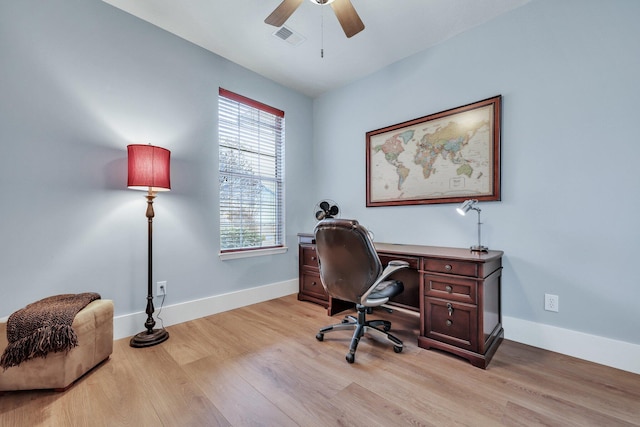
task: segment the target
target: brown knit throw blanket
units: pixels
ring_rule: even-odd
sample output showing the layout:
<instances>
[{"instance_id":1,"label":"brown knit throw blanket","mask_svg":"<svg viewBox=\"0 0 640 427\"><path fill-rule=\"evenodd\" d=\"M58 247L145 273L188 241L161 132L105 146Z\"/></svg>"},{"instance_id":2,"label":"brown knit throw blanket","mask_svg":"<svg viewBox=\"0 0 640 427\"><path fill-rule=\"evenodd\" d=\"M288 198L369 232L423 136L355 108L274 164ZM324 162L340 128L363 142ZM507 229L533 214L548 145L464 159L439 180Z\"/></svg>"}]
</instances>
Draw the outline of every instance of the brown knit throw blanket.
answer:
<instances>
[{"instance_id":1,"label":"brown knit throw blanket","mask_svg":"<svg viewBox=\"0 0 640 427\"><path fill-rule=\"evenodd\" d=\"M49 297L33 303L13 313L7 321L7 335L8 345L0 359L0 365L5 369L18 365L27 360L38 357L45 357L50 352L68 351L79 344L77 336L71 325L77 313L93 301L102 298L98 293L83 293L79 294L66 294Z\"/></svg>"}]
</instances>

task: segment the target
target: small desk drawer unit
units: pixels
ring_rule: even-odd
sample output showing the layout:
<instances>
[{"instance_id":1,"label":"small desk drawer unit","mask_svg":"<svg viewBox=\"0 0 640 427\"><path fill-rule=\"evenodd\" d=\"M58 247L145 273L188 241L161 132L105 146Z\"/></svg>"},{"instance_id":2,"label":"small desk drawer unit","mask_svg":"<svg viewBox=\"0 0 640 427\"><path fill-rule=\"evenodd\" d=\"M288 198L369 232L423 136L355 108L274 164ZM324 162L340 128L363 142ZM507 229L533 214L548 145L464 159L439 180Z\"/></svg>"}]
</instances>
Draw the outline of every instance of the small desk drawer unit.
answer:
<instances>
[{"instance_id":1,"label":"small desk drawer unit","mask_svg":"<svg viewBox=\"0 0 640 427\"><path fill-rule=\"evenodd\" d=\"M354 306L354 304L329 297L322 284L319 271L318 259L315 247L315 240L313 234L298 234L299 240L299 285L298 300L311 302L319 304L327 309L327 314L331 316Z\"/></svg>"},{"instance_id":2,"label":"small desk drawer unit","mask_svg":"<svg viewBox=\"0 0 640 427\"><path fill-rule=\"evenodd\" d=\"M425 348L434 348L447 351L468 359L474 366L486 368L503 337L499 307L500 295L501 257L491 261L482 262L441 259L424 259L423 272L421 318L419 346Z\"/></svg>"},{"instance_id":3,"label":"small desk drawer unit","mask_svg":"<svg viewBox=\"0 0 640 427\"><path fill-rule=\"evenodd\" d=\"M306 240L301 238L299 244L299 287L298 300L315 302L326 308L329 306L330 300L329 296L324 289L320 279L318 263L315 247L315 243L312 236L308 236Z\"/></svg>"}]
</instances>

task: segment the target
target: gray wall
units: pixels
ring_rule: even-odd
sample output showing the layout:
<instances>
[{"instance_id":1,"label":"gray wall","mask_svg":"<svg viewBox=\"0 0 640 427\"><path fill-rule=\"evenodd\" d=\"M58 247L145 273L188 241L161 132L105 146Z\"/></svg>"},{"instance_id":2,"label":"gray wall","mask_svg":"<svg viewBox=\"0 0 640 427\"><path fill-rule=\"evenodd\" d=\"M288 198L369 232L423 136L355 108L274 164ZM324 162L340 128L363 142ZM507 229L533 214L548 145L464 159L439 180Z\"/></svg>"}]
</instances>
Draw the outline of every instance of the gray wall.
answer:
<instances>
[{"instance_id":1,"label":"gray wall","mask_svg":"<svg viewBox=\"0 0 640 427\"><path fill-rule=\"evenodd\" d=\"M272 82L98 0L0 1L0 290L0 318L30 302L55 293L95 291L115 301L116 315L144 311L147 279L147 229L145 193L126 189L126 144L149 143L172 150L172 192L159 194L155 201L154 242L154 280L168 280L167 305L291 279L297 277L297 233L306 227L301 218L310 215L314 202L308 171L312 161L312 100ZM286 254L220 262L218 258L217 97L219 85L286 111L286 240L290 249Z\"/></svg>"},{"instance_id":2,"label":"gray wall","mask_svg":"<svg viewBox=\"0 0 640 427\"><path fill-rule=\"evenodd\" d=\"M476 243L475 216L460 217L451 205L365 208L365 132L501 94L503 98L502 146L502 202L482 203L484 245L505 251L503 282L503 315L639 344L637 312L640 290L636 260L639 237L640 143L638 135L640 56L640 2L628 0L535 0L525 6L429 50L392 65L345 88L328 93L314 101L315 133L315 165L318 194L338 201L345 216L357 218L372 229L378 241L463 247ZM543 311L544 292L560 295L560 313Z\"/></svg>"}]
</instances>

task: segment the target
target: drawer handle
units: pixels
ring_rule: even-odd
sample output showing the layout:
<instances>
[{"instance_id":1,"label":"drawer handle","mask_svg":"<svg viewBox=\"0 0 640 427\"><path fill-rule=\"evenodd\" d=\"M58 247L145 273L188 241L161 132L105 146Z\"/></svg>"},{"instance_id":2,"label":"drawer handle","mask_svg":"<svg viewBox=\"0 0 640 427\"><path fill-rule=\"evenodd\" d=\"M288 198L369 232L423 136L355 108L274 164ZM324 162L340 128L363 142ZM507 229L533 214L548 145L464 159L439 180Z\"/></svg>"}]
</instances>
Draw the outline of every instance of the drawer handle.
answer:
<instances>
[{"instance_id":1,"label":"drawer handle","mask_svg":"<svg viewBox=\"0 0 640 427\"><path fill-rule=\"evenodd\" d=\"M445 288L446 292L451 293L452 293L452 286L448 285L447 284Z\"/></svg>"},{"instance_id":2,"label":"drawer handle","mask_svg":"<svg viewBox=\"0 0 640 427\"><path fill-rule=\"evenodd\" d=\"M447 303L446 308L447 306L448 314L451 317L453 313L453 307L451 303Z\"/></svg>"},{"instance_id":3,"label":"drawer handle","mask_svg":"<svg viewBox=\"0 0 640 427\"><path fill-rule=\"evenodd\" d=\"M313 281L311 285L314 286L318 285L317 284L317 282Z\"/></svg>"},{"instance_id":4,"label":"drawer handle","mask_svg":"<svg viewBox=\"0 0 640 427\"><path fill-rule=\"evenodd\" d=\"M447 319L446 322L446 326L451 326L453 322L451 320Z\"/></svg>"},{"instance_id":5,"label":"drawer handle","mask_svg":"<svg viewBox=\"0 0 640 427\"><path fill-rule=\"evenodd\" d=\"M314 257L313 255L311 258L312 261L315 261L316 259L315 255Z\"/></svg>"},{"instance_id":6,"label":"drawer handle","mask_svg":"<svg viewBox=\"0 0 640 427\"><path fill-rule=\"evenodd\" d=\"M447 271L451 271L452 270L452 266L450 264L446 264L445 266L445 270Z\"/></svg>"}]
</instances>

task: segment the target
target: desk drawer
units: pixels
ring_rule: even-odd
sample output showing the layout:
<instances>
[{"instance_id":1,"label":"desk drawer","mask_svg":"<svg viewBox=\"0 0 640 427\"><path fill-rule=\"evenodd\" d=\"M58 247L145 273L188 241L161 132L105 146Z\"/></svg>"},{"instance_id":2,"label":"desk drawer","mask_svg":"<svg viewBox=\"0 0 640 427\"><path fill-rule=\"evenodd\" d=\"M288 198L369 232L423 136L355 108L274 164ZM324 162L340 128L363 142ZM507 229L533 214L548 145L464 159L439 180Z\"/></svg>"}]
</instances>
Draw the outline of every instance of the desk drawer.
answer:
<instances>
[{"instance_id":1,"label":"desk drawer","mask_svg":"<svg viewBox=\"0 0 640 427\"><path fill-rule=\"evenodd\" d=\"M387 266L390 261L396 260L405 261L409 263L409 268L416 270L419 270L419 264L420 258L416 257L405 256L392 254L382 253L378 253L380 259L382 264L383 268Z\"/></svg>"},{"instance_id":2,"label":"desk drawer","mask_svg":"<svg viewBox=\"0 0 640 427\"><path fill-rule=\"evenodd\" d=\"M302 275L301 293L302 292L307 295L322 299L328 301L329 297L324 288L321 282L320 276L316 274L312 274L305 272Z\"/></svg>"},{"instance_id":3,"label":"desk drawer","mask_svg":"<svg viewBox=\"0 0 640 427\"><path fill-rule=\"evenodd\" d=\"M479 277L479 267L477 263L460 261L446 260L424 258L424 269L428 272L432 272L466 276L475 277Z\"/></svg>"},{"instance_id":4,"label":"desk drawer","mask_svg":"<svg viewBox=\"0 0 640 427\"><path fill-rule=\"evenodd\" d=\"M315 247L309 246L301 247L302 251L302 265L310 267L317 269L318 265L317 253L316 252Z\"/></svg>"},{"instance_id":5,"label":"desk drawer","mask_svg":"<svg viewBox=\"0 0 640 427\"><path fill-rule=\"evenodd\" d=\"M434 298L425 297L425 314L424 325L425 335L430 338L472 351L477 351L478 347L477 320L477 308L475 306Z\"/></svg>"},{"instance_id":6,"label":"desk drawer","mask_svg":"<svg viewBox=\"0 0 640 427\"><path fill-rule=\"evenodd\" d=\"M478 286L476 281L472 279L467 279L441 275L434 275L424 274L424 295L448 300L457 301L469 304L477 304L477 292Z\"/></svg>"}]
</instances>

